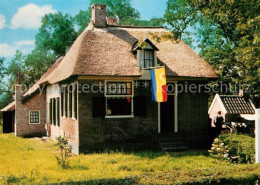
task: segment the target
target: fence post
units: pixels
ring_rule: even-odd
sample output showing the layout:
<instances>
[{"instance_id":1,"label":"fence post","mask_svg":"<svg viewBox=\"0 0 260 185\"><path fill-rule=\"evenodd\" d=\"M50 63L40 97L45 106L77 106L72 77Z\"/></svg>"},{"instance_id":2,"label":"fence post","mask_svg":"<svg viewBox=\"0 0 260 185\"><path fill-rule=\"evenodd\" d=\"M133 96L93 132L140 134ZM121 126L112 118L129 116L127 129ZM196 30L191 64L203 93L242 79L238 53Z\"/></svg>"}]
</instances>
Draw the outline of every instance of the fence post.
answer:
<instances>
[{"instance_id":1,"label":"fence post","mask_svg":"<svg viewBox=\"0 0 260 185\"><path fill-rule=\"evenodd\" d=\"M256 109L255 124L255 155L256 163L260 163L260 109Z\"/></svg>"}]
</instances>

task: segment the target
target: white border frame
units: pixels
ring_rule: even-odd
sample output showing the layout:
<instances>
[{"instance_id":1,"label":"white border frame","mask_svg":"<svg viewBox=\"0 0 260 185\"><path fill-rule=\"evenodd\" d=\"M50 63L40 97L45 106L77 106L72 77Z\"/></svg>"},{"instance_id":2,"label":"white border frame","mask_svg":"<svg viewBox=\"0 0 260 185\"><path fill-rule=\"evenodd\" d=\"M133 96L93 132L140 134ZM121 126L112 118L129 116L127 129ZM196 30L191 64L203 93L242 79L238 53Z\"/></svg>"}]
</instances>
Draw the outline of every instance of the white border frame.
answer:
<instances>
[{"instance_id":1,"label":"white border frame","mask_svg":"<svg viewBox=\"0 0 260 185\"><path fill-rule=\"evenodd\" d=\"M133 105L134 101L133 103L134 99L133 101L134 95L134 81L132 80L105 80L104 83L105 83L104 86L105 104L105 118L133 118L134 116L134 107ZM114 98L112 97L116 98L125 97L125 98L130 97L131 99L131 115L112 115L114 116L107 115L107 98ZM132 95L107 95L107 82L113 82L117 83L124 82L132 83Z\"/></svg>"},{"instance_id":2,"label":"white border frame","mask_svg":"<svg viewBox=\"0 0 260 185\"><path fill-rule=\"evenodd\" d=\"M37 125L41 123L41 118L40 120L41 113L40 115L40 110L29 110L29 124L33 125ZM31 112L39 112L39 122L37 123L31 123L31 118L30 120L31 116Z\"/></svg>"}]
</instances>

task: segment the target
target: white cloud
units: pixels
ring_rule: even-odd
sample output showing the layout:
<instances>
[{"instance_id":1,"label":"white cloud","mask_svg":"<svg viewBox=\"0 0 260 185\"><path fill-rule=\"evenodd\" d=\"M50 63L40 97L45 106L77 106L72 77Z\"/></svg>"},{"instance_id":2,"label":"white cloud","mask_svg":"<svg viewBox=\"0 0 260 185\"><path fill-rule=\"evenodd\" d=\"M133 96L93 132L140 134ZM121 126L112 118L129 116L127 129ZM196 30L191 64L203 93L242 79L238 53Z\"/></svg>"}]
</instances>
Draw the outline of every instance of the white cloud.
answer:
<instances>
[{"instance_id":1,"label":"white cloud","mask_svg":"<svg viewBox=\"0 0 260 185\"><path fill-rule=\"evenodd\" d=\"M32 40L26 40L24 41L19 41L14 43L10 45L11 44L0 44L0 57L13 57L15 55L16 51L16 50L20 50L23 54L27 54L34 49L34 41Z\"/></svg>"},{"instance_id":2,"label":"white cloud","mask_svg":"<svg viewBox=\"0 0 260 185\"><path fill-rule=\"evenodd\" d=\"M0 57L9 57L14 55L17 48L15 46L6 44L0 44Z\"/></svg>"},{"instance_id":3,"label":"white cloud","mask_svg":"<svg viewBox=\"0 0 260 185\"><path fill-rule=\"evenodd\" d=\"M36 29L40 27L41 25L41 20L43 15L50 13L54 13L57 11L51 7L53 6L51 5L41 6L37 6L37 5L30 3L32 4L26 4L28 5L19 8L17 13L13 16L11 23L11 28L15 29L17 28L32 29Z\"/></svg>"},{"instance_id":4,"label":"white cloud","mask_svg":"<svg viewBox=\"0 0 260 185\"><path fill-rule=\"evenodd\" d=\"M4 15L0 14L0 29L4 28L5 26L6 28L5 22L6 24L6 19Z\"/></svg>"},{"instance_id":5,"label":"white cloud","mask_svg":"<svg viewBox=\"0 0 260 185\"><path fill-rule=\"evenodd\" d=\"M23 41L19 41L14 43L14 44L19 46L30 45L34 45L34 41L32 40L25 40Z\"/></svg>"}]
</instances>

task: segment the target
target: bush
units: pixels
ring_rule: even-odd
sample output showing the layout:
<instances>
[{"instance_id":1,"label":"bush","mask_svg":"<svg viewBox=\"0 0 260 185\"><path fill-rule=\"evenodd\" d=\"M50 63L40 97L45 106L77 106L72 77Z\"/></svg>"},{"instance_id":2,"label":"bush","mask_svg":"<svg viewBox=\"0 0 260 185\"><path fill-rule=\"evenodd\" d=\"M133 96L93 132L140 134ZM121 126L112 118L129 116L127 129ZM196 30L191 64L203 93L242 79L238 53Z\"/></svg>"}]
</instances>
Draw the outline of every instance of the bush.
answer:
<instances>
[{"instance_id":1,"label":"bush","mask_svg":"<svg viewBox=\"0 0 260 185\"><path fill-rule=\"evenodd\" d=\"M218 138L216 138L213 142L211 149L210 151L209 149L210 154L214 157L218 158L219 159L228 159L229 155L229 147L226 145L224 144L226 143L222 142L224 141Z\"/></svg>"},{"instance_id":2,"label":"bush","mask_svg":"<svg viewBox=\"0 0 260 185\"><path fill-rule=\"evenodd\" d=\"M72 156L72 146L68 144L68 140L67 139L60 136L56 138L57 140L57 145L59 148L56 155L55 156L56 159L58 163L58 165L65 169L67 169L69 166L70 157Z\"/></svg>"},{"instance_id":3,"label":"bush","mask_svg":"<svg viewBox=\"0 0 260 185\"><path fill-rule=\"evenodd\" d=\"M246 163L254 163L255 161L255 146L254 142L255 142L253 137L247 135L231 134L223 134L214 140L210 153L214 156L220 158L226 158L230 159L231 162Z\"/></svg>"}]
</instances>

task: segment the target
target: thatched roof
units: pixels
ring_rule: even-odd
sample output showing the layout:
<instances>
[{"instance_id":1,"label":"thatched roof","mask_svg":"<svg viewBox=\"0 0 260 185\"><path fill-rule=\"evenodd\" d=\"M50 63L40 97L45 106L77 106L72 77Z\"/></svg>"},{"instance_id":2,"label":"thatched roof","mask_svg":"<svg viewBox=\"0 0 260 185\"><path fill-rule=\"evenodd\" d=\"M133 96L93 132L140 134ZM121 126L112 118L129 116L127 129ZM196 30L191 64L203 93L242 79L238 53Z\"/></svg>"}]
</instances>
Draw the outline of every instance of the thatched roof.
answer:
<instances>
[{"instance_id":1,"label":"thatched roof","mask_svg":"<svg viewBox=\"0 0 260 185\"><path fill-rule=\"evenodd\" d=\"M14 101L8 105L7 106L0 110L1 112L10 111L14 111L15 109L15 101Z\"/></svg>"},{"instance_id":2,"label":"thatched roof","mask_svg":"<svg viewBox=\"0 0 260 185\"><path fill-rule=\"evenodd\" d=\"M124 26L107 25L107 28L95 28L92 21L85 30L76 40L64 57L58 59L55 63L42 77L38 82L24 94L25 98L31 95L37 91L42 84L53 84L65 80L72 76L115 76L122 77L127 76L138 77L142 75L140 68L136 66L137 59L132 50L136 43L141 40L149 39L156 48L158 48L157 54L158 60L162 66L166 66L166 75L173 77L189 77L210 79L211 78L217 78L217 75L210 65L194 52L188 45L181 41L176 43L169 40L157 42L152 39L152 34L165 34L169 33L165 28L161 27Z\"/></svg>"},{"instance_id":3,"label":"thatched roof","mask_svg":"<svg viewBox=\"0 0 260 185\"><path fill-rule=\"evenodd\" d=\"M166 66L166 70L167 76L186 77L217 78L217 75L210 65L194 52L190 49L188 45L181 41L179 43L175 43L170 40L158 42L153 41L151 34L158 34L169 33L166 29L155 27L140 27L118 26L108 26L105 28L96 28L90 23L86 30L79 36L65 56L60 64L54 72L50 76L49 83L55 83L63 80L73 75L113 76L140 76L141 72L140 68L135 66L136 60L135 56L131 51L135 43L141 39L149 38L159 50L157 54L158 59L162 65Z\"/></svg>"}]
</instances>

